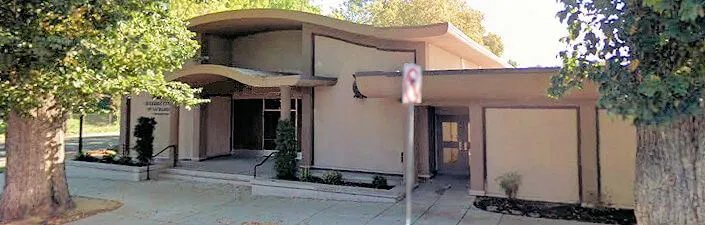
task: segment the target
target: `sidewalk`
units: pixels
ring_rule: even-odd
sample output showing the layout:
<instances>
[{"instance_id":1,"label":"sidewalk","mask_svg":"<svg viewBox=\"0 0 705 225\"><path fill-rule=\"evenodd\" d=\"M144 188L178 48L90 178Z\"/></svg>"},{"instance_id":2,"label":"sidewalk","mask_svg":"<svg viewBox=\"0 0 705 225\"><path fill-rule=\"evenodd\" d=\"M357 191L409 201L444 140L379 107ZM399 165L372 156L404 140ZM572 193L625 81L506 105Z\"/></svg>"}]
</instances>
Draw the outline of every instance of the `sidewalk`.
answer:
<instances>
[{"instance_id":1,"label":"sidewalk","mask_svg":"<svg viewBox=\"0 0 705 225\"><path fill-rule=\"evenodd\" d=\"M354 224L392 225L404 223L404 201L395 204L387 203L365 203L250 196L250 187L171 180L161 180L145 182L134 182L88 179L69 176L69 185L72 194L122 201L124 206L114 211L100 214L72 223L76 225L109 224L236 224L276 224L280 225L291 224L311 225ZM423 184L414 193L414 224L467 225L588 225L589 223L510 216L486 212L475 208L471 205L473 198L466 195L462 188L451 188L444 192L433 184ZM4 180L0 174L0 183Z\"/></svg>"}]
</instances>

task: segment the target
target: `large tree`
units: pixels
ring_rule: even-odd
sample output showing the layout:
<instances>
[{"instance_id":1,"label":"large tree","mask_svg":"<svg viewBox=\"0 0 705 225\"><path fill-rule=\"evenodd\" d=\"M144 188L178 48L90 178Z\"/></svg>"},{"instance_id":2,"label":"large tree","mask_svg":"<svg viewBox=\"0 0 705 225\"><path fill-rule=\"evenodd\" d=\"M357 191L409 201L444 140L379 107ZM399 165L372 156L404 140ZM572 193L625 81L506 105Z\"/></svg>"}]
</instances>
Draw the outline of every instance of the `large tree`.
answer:
<instances>
[{"instance_id":1,"label":"large tree","mask_svg":"<svg viewBox=\"0 0 705 225\"><path fill-rule=\"evenodd\" d=\"M273 8L295 10L318 14L320 13L320 9L318 6L311 4L310 0L170 0L171 12L176 16L184 20L189 19L193 17L216 12L231 10L254 8Z\"/></svg>"},{"instance_id":2,"label":"large tree","mask_svg":"<svg viewBox=\"0 0 705 225\"><path fill-rule=\"evenodd\" d=\"M188 31L183 21L168 12L168 0L73 0L51 1L29 0L0 0L0 91L0 119L7 122L6 150L7 160L4 189L0 203L0 221L5 222L31 216L48 216L74 206L69 195L64 169L64 136L66 119L70 112L85 113L96 109L99 101L110 95L124 95L147 92L157 97L181 104L192 105L200 102L195 96L196 91L184 84L164 81L163 74L180 68L185 60L193 57L198 47L193 33Z\"/></svg>"},{"instance_id":3,"label":"large tree","mask_svg":"<svg viewBox=\"0 0 705 225\"><path fill-rule=\"evenodd\" d=\"M563 68L558 76L553 77L549 94L559 97L572 88L579 87L587 81L592 81L599 85L599 106L633 121L636 126L638 137L636 160L636 214L639 224L658 225L672 224L689 225L705 224L705 116L704 112L705 76L705 0L562 0L564 9L556 15L569 26L569 35L563 39L569 49L560 53L563 60Z\"/></svg>"},{"instance_id":4,"label":"large tree","mask_svg":"<svg viewBox=\"0 0 705 225\"><path fill-rule=\"evenodd\" d=\"M503 44L501 39L497 34L487 32L482 24L483 16L482 12L471 8L464 0L346 0L339 8L334 10L332 16L341 19L347 20L352 22L380 26L424 25L433 23L450 22L457 27L473 40L485 46L492 52L497 55L503 54Z\"/></svg>"}]
</instances>

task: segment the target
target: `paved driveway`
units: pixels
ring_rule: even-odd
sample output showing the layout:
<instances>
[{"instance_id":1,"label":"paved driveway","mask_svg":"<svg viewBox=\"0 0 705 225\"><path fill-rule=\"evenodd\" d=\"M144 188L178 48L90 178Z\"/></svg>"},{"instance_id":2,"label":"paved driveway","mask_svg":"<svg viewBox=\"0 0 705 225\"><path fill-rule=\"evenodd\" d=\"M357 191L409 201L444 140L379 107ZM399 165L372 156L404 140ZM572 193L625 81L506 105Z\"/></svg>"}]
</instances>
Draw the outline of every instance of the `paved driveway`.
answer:
<instances>
[{"instance_id":1,"label":"paved driveway","mask_svg":"<svg viewBox=\"0 0 705 225\"><path fill-rule=\"evenodd\" d=\"M224 224L247 224L247 222L261 222L253 224L299 224L306 225L319 224L323 225L342 224L404 224L404 203L357 203L351 202L250 196L250 187L222 184L212 184L186 181L166 180L143 182L131 182L69 177L71 194L123 201L124 206L114 211L93 216L73 223L90 225L99 224ZM443 192L435 184L421 186L416 192L416 198L414 206L414 224L430 224L517 225L552 224L584 225L588 224L567 221L536 219L488 213L471 207L472 197L466 196L462 190L453 188ZM0 184L3 179L0 174Z\"/></svg>"}]
</instances>

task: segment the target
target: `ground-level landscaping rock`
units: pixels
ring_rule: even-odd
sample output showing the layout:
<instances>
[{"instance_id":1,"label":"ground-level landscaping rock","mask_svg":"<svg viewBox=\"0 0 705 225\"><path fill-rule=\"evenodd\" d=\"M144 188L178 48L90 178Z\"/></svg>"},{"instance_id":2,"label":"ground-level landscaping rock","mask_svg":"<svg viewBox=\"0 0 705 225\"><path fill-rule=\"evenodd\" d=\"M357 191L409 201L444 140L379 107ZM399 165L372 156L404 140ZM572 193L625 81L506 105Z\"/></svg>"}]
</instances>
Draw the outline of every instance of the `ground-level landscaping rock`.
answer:
<instances>
[{"instance_id":1,"label":"ground-level landscaping rock","mask_svg":"<svg viewBox=\"0 0 705 225\"><path fill-rule=\"evenodd\" d=\"M558 219L597 223L631 225L636 224L636 221L633 210L627 209L601 208L588 208L582 207L578 204L568 204L512 199L493 197L481 196L476 198L474 204L477 208L488 211L514 215L523 215L536 218L541 218Z\"/></svg>"}]
</instances>

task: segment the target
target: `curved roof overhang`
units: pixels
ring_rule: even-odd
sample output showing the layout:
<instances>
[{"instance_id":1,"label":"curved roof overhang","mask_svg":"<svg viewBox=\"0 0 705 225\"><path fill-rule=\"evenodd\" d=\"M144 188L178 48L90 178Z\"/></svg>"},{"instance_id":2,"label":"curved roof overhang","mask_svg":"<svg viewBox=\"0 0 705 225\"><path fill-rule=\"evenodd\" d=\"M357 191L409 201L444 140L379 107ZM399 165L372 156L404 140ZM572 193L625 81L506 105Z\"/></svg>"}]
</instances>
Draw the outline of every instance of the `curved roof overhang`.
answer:
<instances>
[{"instance_id":1,"label":"curved roof overhang","mask_svg":"<svg viewBox=\"0 0 705 225\"><path fill-rule=\"evenodd\" d=\"M328 86L335 85L338 79L334 78L318 77L308 78L297 75L285 74L269 72L259 71L241 68L210 64L201 64L186 67L165 77L166 81L183 80L191 76L201 75L209 78L216 77L222 77L232 79L247 85L258 87L269 87L292 86L306 87L321 86Z\"/></svg>"},{"instance_id":2,"label":"curved roof overhang","mask_svg":"<svg viewBox=\"0 0 705 225\"><path fill-rule=\"evenodd\" d=\"M490 69L454 70L424 71L422 93L424 102L464 100L529 100L546 99L551 76L558 74L560 68L531 68L513 69ZM358 88L361 93L370 98L401 98L401 72L360 72L355 75ZM596 86L589 82L583 89L572 91L561 99L567 100L597 100L598 96Z\"/></svg>"},{"instance_id":3,"label":"curved roof overhang","mask_svg":"<svg viewBox=\"0 0 705 225\"><path fill-rule=\"evenodd\" d=\"M442 23L419 26L391 27L379 27L353 23L324 16L298 11L275 9L246 9L208 14L189 19L189 29L195 32L215 34L230 36L245 35L253 33L281 30L301 30L304 24L311 24L355 34L388 40L409 41L422 41L436 45L450 52L468 59L476 60L480 64L487 68L501 68L510 67L508 63L496 56L480 44L472 40L450 23Z\"/></svg>"}]
</instances>

